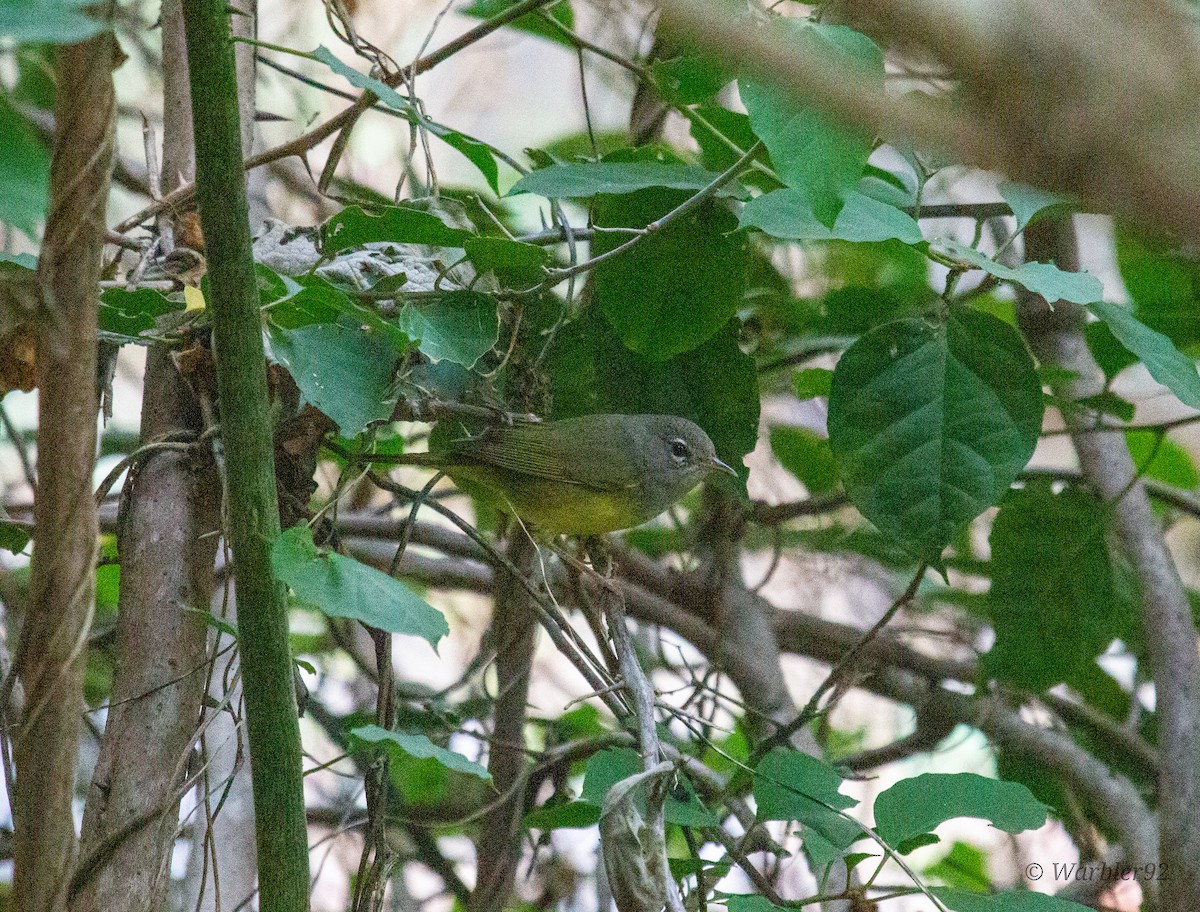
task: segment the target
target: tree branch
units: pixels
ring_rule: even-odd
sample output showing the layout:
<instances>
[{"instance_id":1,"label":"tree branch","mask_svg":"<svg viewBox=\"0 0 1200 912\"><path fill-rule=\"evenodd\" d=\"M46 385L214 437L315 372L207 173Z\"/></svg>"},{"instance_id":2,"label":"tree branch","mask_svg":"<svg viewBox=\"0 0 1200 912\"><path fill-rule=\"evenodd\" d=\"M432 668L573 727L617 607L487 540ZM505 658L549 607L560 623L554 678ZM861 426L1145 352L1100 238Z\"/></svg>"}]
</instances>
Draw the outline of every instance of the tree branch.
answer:
<instances>
[{"instance_id":1,"label":"tree branch","mask_svg":"<svg viewBox=\"0 0 1200 912\"><path fill-rule=\"evenodd\" d=\"M1200 821L1195 812L1200 803L1200 664L1197 652L1197 637L1185 591L1123 436L1088 433L1078 411L1064 412L1084 477L1108 507L1109 524L1122 551L1136 569L1140 584L1140 606L1147 661L1155 683L1160 763L1159 798L1161 862L1178 876L1142 885L1150 892L1161 886L1161 905L1167 909L1200 908L1200 871L1193 862L1200 853ZM1018 321L1039 361L1064 369L1056 391L1066 399L1083 398L1102 390L1105 378L1090 353L1083 334L1087 314L1079 306L1059 301L1052 310L1042 298L1018 289ZM1048 221L1032 225L1025 233L1027 259L1056 262L1063 269L1075 268L1077 261L1073 228L1069 221ZM1146 845L1126 845L1128 851L1146 861Z\"/></svg>"}]
</instances>

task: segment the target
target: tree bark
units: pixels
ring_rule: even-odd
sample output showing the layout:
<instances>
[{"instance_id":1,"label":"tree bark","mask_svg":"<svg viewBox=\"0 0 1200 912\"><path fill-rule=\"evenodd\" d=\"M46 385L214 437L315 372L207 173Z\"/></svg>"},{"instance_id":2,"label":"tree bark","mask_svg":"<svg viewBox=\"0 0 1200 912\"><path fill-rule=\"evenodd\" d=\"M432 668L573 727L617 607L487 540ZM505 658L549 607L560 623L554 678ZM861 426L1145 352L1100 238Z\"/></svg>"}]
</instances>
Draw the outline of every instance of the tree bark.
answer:
<instances>
[{"instance_id":1,"label":"tree bark","mask_svg":"<svg viewBox=\"0 0 1200 912\"><path fill-rule=\"evenodd\" d=\"M483 817L477 847L477 885L471 895L470 912L496 912L507 907L519 860L519 838L525 795L518 783L523 774L527 760L523 747L528 693L536 630L534 614L528 593L507 571L497 570L492 628L496 648L497 694L488 766L497 794L507 796ZM534 547L523 529L513 524L507 556L526 577L533 565Z\"/></svg>"},{"instance_id":2,"label":"tree bark","mask_svg":"<svg viewBox=\"0 0 1200 912\"><path fill-rule=\"evenodd\" d=\"M13 906L26 912L50 912L61 907L76 848L72 809L87 635L94 607L94 578L98 530L92 483L96 444L97 297L113 158L115 41L109 31L88 40L57 49L56 135L50 182L50 210L38 268L42 307L37 363L40 390L37 452L38 488L34 511L36 534L31 566L30 597L15 664L26 694L25 711L15 733L14 856ZM97 17L111 19L112 5L96 10Z\"/></svg>"},{"instance_id":3,"label":"tree bark","mask_svg":"<svg viewBox=\"0 0 1200 912\"><path fill-rule=\"evenodd\" d=\"M117 639L117 661L107 721L84 817L81 845L81 870L76 874L74 906L77 910L152 910L162 908L169 880L168 869L178 817L179 793L198 721L207 667L208 626L196 611L208 611L220 518L219 485L209 452L199 446L194 453L159 452L131 471L124 496L128 505L117 532L121 567ZM186 431L197 437L203 427L193 393L176 369L168 349L155 346L148 355L141 432L143 442Z\"/></svg>"}]
</instances>

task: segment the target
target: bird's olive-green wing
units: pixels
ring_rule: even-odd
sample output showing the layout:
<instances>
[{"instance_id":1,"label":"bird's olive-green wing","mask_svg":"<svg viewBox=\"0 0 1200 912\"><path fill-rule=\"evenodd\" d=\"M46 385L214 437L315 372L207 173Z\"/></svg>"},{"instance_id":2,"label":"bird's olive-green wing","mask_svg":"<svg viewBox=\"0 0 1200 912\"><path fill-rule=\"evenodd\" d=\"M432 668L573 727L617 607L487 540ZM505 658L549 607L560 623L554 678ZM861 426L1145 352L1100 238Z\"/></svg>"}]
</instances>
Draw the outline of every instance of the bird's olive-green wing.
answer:
<instances>
[{"instance_id":1,"label":"bird's olive-green wing","mask_svg":"<svg viewBox=\"0 0 1200 912\"><path fill-rule=\"evenodd\" d=\"M481 463L532 477L577 485L600 491L617 491L638 485L640 457L630 436L615 422L601 419L588 422L573 420L492 428L477 437L456 442L452 449L455 457L466 462Z\"/></svg>"}]
</instances>

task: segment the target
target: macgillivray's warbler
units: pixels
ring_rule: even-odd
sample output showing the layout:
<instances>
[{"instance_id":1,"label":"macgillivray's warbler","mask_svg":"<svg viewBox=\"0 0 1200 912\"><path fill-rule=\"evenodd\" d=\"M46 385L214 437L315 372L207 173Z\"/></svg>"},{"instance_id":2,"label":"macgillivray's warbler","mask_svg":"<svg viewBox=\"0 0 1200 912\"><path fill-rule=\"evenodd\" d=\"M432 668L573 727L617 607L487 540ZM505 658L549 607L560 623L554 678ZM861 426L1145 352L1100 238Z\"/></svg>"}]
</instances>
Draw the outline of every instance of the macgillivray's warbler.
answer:
<instances>
[{"instance_id":1,"label":"macgillivray's warbler","mask_svg":"<svg viewBox=\"0 0 1200 912\"><path fill-rule=\"evenodd\" d=\"M541 422L520 421L510 425L490 426L476 434L456 438L430 453L404 454L387 461L443 469L463 489L480 494L542 532L581 536L597 535L639 525L658 515L696 487L715 468L737 475L736 471L716 457L714 445L706 433L692 421L676 416L607 414Z\"/></svg>"}]
</instances>

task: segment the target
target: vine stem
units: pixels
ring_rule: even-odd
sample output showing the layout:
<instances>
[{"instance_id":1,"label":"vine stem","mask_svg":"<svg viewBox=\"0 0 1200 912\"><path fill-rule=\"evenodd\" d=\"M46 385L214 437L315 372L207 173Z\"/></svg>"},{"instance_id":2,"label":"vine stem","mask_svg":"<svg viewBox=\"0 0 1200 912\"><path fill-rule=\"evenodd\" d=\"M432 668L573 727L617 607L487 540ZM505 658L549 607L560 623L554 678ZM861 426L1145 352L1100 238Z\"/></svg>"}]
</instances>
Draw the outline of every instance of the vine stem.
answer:
<instances>
[{"instance_id":1,"label":"vine stem","mask_svg":"<svg viewBox=\"0 0 1200 912\"><path fill-rule=\"evenodd\" d=\"M274 575L269 553L280 532L274 464L271 416L242 157L236 74L228 5L222 0L191 0L183 4L196 148L196 183L200 220L207 246L213 340L224 452L226 530L237 583L238 629L255 812L260 905L263 912L299 912L308 908L309 869L300 739L289 646L285 589Z\"/></svg>"}]
</instances>

